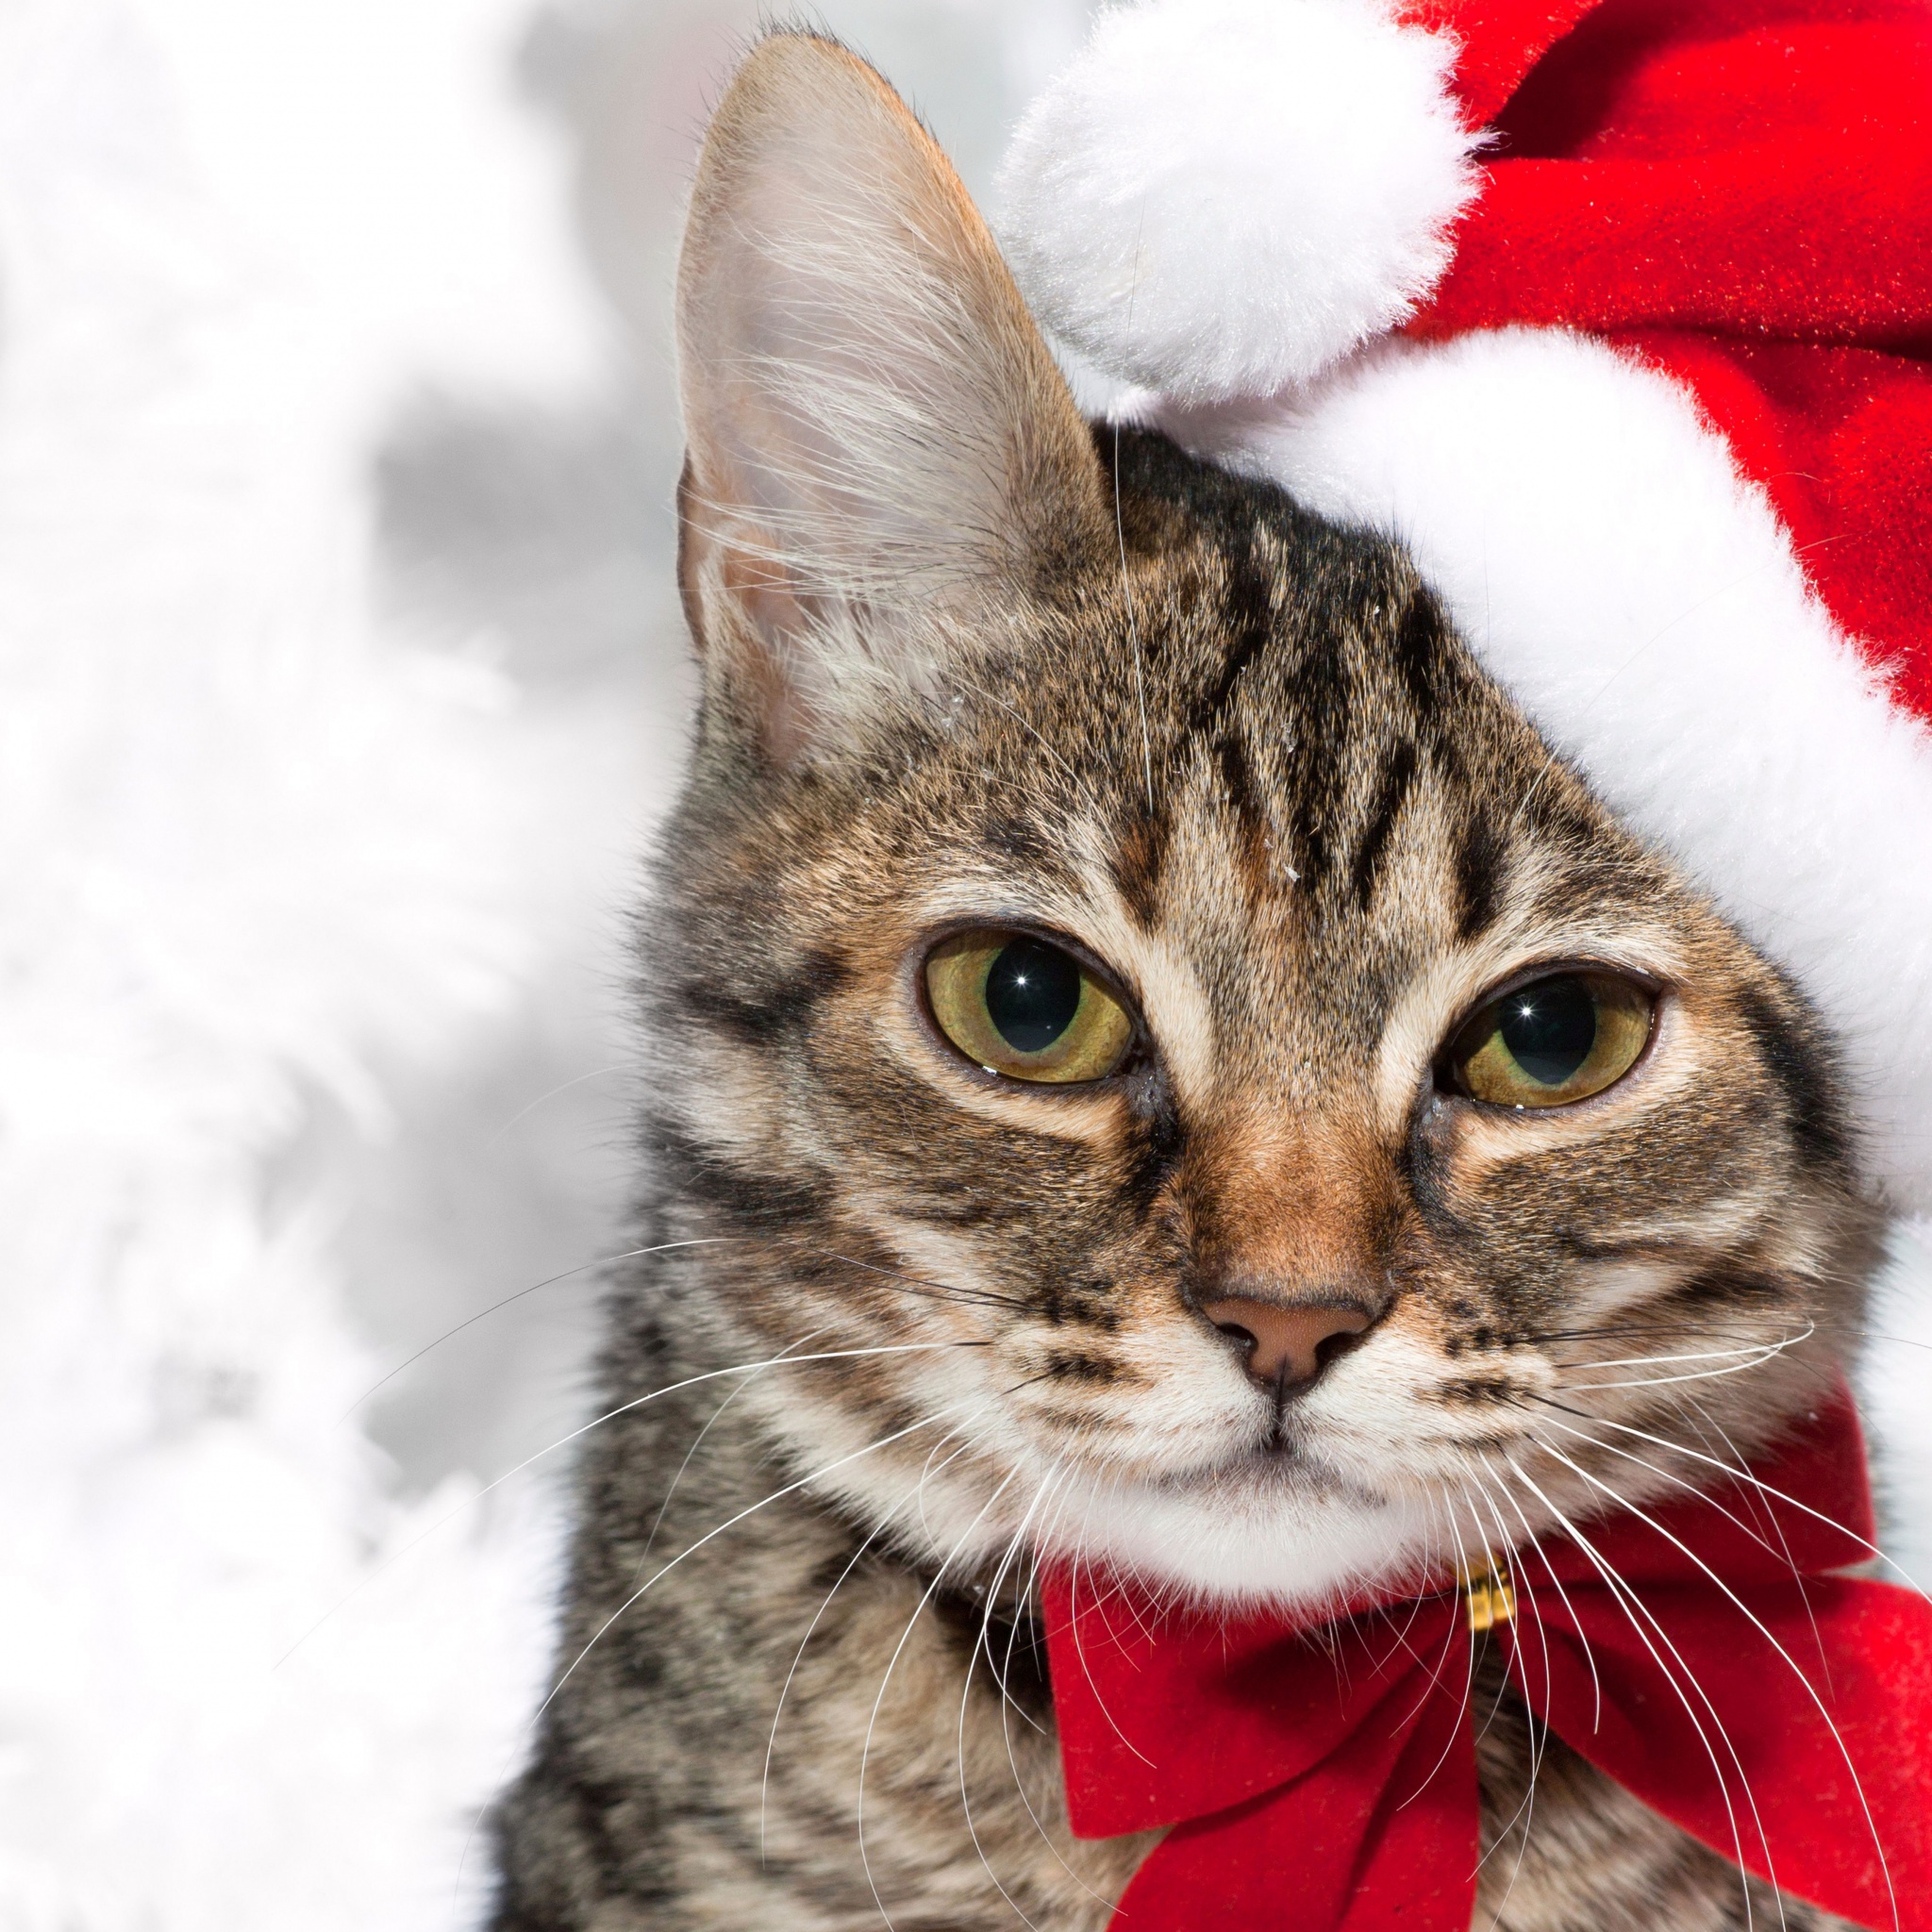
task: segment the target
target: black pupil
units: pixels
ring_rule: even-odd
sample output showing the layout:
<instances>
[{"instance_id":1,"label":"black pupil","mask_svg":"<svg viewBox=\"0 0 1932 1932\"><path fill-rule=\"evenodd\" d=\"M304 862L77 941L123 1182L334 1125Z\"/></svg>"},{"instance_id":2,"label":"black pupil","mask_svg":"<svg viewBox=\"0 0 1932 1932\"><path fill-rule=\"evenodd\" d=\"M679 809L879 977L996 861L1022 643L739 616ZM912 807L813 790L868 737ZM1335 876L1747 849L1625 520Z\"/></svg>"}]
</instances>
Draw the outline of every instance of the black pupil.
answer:
<instances>
[{"instance_id":1,"label":"black pupil","mask_svg":"<svg viewBox=\"0 0 1932 1932\"><path fill-rule=\"evenodd\" d=\"M1059 949L1030 939L1015 939L994 958L985 983L985 1006L995 1028L1017 1052L1037 1053L1052 1045L1065 1033L1079 1007L1082 973L1074 960Z\"/></svg>"},{"instance_id":2,"label":"black pupil","mask_svg":"<svg viewBox=\"0 0 1932 1932\"><path fill-rule=\"evenodd\" d=\"M1595 1041L1597 1023L1595 1003L1586 982L1573 976L1555 976L1524 988L1501 1001L1500 1031L1505 1045L1524 1074L1543 1086L1559 1087L1573 1078L1587 1061Z\"/></svg>"}]
</instances>

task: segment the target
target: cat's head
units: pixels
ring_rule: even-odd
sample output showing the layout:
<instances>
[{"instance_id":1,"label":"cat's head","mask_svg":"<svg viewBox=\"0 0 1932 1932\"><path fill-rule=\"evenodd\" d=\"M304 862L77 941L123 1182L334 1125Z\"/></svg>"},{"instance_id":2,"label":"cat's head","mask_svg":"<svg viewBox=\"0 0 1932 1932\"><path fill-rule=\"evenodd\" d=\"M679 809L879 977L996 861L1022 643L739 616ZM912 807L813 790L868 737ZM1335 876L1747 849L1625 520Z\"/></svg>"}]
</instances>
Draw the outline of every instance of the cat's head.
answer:
<instances>
[{"instance_id":1,"label":"cat's head","mask_svg":"<svg viewBox=\"0 0 1932 1932\"><path fill-rule=\"evenodd\" d=\"M688 431L681 581L706 678L692 778L670 835L644 974L659 1054L655 1134L674 1237L695 1241L666 1291L737 1360L839 1356L751 1376L743 1396L846 1507L935 1559L1080 1552L1206 1593L1306 1595L1462 1558L1627 1496L1701 1482L1817 1395L1868 1257L1829 1049L1798 996L1669 865L1627 835L1478 667L1398 546L1314 519L1273 489L1211 471L1151 435L1087 426L953 171L879 77L829 42L779 35L750 56L716 115L698 175L680 275L680 355Z\"/></svg>"}]
</instances>

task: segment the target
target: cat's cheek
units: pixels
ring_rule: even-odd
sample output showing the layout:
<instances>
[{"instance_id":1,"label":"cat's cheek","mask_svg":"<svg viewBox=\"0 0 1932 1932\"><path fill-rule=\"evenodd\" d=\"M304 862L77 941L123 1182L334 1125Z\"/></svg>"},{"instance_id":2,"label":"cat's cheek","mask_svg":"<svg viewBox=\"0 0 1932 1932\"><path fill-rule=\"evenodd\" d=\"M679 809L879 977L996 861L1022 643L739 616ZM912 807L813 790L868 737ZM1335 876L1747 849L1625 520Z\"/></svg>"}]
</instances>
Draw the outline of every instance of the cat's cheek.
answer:
<instances>
[{"instance_id":1,"label":"cat's cheek","mask_svg":"<svg viewBox=\"0 0 1932 1932\"><path fill-rule=\"evenodd\" d=\"M1670 1297L1686 1284L1697 1271L1694 1259L1644 1258L1581 1264L1565 1279L1565 1328L1600 1327L1627 1319L1631 1314Z\"/></svg>"},{"instance_id":2,"label":"cat's cheek","mask_svg":"<svg viewBox=\"0 0 1932 1932\"><path fill-rule=\"evenodd\" d=\"M1301 1405L1296 1435L1310 1453L1344 1471L1353 1480L1432 1491L1439 1481L1454 1477L1465 1450L1521 1433L1512 1407L1547 1391L1547 1365L1517 1351L1452 1349L1453 1326L1426 1304L1412 1304L1379 1328L1372 1341L1339 1362Z\"/></svg>"},{"instance_id":3,"label":"cat's cheek","mask_svg":"<svg viewBox=\"0 0 1932 1932\"><path fill-rule=\"evenodd\" d=\"M1273 1407L1237 1368L1231 1352L1176 1304L1170 1318L1132 1320L1100 1347L1069 1348L1066 1338L1034 1332L1012 1339L1001 1350L1002 1363L1022 1378L1013 1409L1035 1439L1056 1456L1071 1455L1100 1465L1130 1481L1181 1480L1235 1462L1263 1446L1273 1427Z\"/></svg>"}]
</instances>

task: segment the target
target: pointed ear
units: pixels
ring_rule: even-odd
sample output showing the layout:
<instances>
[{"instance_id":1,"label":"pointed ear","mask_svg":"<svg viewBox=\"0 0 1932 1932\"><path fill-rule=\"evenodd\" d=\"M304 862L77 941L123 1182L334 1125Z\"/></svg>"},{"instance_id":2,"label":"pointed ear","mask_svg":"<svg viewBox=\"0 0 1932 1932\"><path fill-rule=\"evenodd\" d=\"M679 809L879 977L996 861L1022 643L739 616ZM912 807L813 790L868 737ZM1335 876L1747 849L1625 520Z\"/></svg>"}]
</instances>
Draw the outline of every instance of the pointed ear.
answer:
<instances>
[{"instance_id":1,"label":"pointed ear","mask_svg":"<svg viewBox=\"0 0 1932 1932\"><path fill-rule=\"evenodd\" d=\"M1112 526L1103 474L1085 425L982 221L939 148L880 76L841 46L810 35L770 36L742 63L710 125L699 165L678 273L678 343L688 456L681 492L680 580L708 683L722 679L774 757L791 760L838 738L869 705L940 691L949 657L1012 639L1030 602L1106 556Z\"/></svg>"}]
</instances>

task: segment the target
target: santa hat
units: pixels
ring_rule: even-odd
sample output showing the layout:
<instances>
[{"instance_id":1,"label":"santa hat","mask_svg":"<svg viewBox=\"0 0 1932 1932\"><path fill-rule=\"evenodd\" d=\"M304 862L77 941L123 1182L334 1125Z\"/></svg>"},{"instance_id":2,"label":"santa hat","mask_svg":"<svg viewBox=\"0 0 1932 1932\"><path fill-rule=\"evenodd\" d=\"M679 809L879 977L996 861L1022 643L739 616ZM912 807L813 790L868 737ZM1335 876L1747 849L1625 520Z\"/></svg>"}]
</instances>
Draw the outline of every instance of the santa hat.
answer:
<instances>
[{"instance_id":1,"label":"santa hat","mask_svg":"<svg viewBox=\"0 0 1932 1932\"><path fill-rule=\"evenodd\" d=\"M1313 508L1400 537L1491 672L1628 824L1674 856L1730 917L1805 987L1845 1042L1874 1176L1897 1209L1932 1211L1932 11L1916 0L1157 0L1102 16L1085 51L1024 118L1003 172L1004 241L1041 321L1132 391L1121 408L1217 460L1274 479Z\"/></svg>"}]
</instances>

